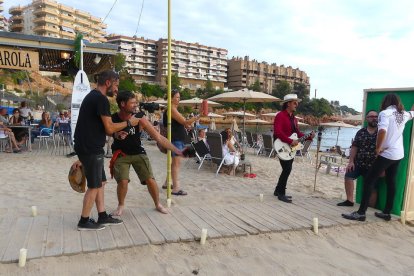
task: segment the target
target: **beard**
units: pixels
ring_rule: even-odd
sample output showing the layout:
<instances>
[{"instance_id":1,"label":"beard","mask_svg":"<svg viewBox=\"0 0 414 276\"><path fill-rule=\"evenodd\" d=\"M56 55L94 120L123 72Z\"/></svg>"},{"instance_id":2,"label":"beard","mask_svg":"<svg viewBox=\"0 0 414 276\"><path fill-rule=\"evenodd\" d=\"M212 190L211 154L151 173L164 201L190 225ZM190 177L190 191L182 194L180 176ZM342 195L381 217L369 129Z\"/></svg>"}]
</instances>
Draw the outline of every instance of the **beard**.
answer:
<instances>
[{"instance_id":1,"label":"beard","mask_svg":"<svg viewBox=\"0 0 414 276\"><path fill-rule=\"evenodd\" d=\"M379 122L376 121L372 122L368 122L368 126L373 127L373 128L377 127L378 123Z\"/></svg>"},{"instance_id":2,"label":"beard","mask_svg":"<svg viewBox=\"0 0 414 276\"><path fill-rule=\"evenodd\" d=\"M111 88L107 90L106 96L111 97L113 97L115 93L114 92Z\"/></svg>"}]
</instances>

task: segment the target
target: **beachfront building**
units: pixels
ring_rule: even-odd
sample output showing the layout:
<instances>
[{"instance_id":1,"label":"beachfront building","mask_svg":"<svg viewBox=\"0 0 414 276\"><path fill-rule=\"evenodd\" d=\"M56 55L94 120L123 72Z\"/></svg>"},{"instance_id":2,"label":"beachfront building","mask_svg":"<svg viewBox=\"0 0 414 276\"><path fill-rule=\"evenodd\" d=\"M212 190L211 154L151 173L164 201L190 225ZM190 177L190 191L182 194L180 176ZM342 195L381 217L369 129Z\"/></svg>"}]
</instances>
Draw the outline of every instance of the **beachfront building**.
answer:
<instances>
[{"instance_id":1,"label":"beachfront building","mask_svg":"<svg viewBox=\"0 0 414 276\"><path fill-rule=\"evenodd\" d=\"M38 35L55 38L74 39L76 33L82 33L85 39L92 43L101 42L106 42L105 38L107 25L103 23L101 19L83 11L64 5L52 0L33 0L32 3L25 6L14 6L9 9L9 13L12 15L10 19L10 31L33 35Z\"/></svg>"},{"instance_id":2,"label":"beachfront building","mask_svg":"<svg viewBox=\"0 0 414 276\"><path fill-rule=\"evenodd\" d=\"M0 0L0 31L4 31L7 30L7 21L4 16L3 13L4 10L3 5L4 1L2 0Z\"/></svg>"},{"instance_id":3,"label":"beachfront building","mask_svg":"<svg viewBox=\"0 0 414 276\"><path fill-rule=\"evenodd\" d=\"M172 72L178 74L182 87L194 90L204 87L208 78L216 89L224 88L226 82L227 72L227 50L219 48L206 46L196 43L190 43L173 40L171 49L172 53ZM156 83L165 86L166 82L168 66L168 43L167 39L153 40L149 39L116 35L111 35L107 37L108 43L112 43L118 45L118 51L126 56L126 68L138 83Z\"/></svg>"},{"instance_id":4,"label":"beachfront building","mask_svg":"<svg viewBox=\"0 0 414 276\"><path fill-rule=\"evenodd\" d=\"M106 37L108 43L116 44L118 47L118 52L125 56L125 67L137 83L156 83L157 61L157 41L148 39L133 37L112 34Z\"/></svg>"},{"instance_id":5,"label":"beachfront building","mask_svg":"<svg viewBox=\"0 0 414 276\"><path fill-rule=\"evenodd\" d=\"M283 64L279 66L275 63L269 64L266 62L259 62L256 60L250 60L248 56L243 57L245 58L235 57L228 60L228 68L227 85L229 89L237 90L239 89L246 88L252 85L258 80L263 91L270 94L280 80L288 81L292 86L296 83L300 83L304 84L310 89L310 85L309 78L306 73L298 68L295 69L290 66L285 67Z\"/></svg>"}]
</instances>

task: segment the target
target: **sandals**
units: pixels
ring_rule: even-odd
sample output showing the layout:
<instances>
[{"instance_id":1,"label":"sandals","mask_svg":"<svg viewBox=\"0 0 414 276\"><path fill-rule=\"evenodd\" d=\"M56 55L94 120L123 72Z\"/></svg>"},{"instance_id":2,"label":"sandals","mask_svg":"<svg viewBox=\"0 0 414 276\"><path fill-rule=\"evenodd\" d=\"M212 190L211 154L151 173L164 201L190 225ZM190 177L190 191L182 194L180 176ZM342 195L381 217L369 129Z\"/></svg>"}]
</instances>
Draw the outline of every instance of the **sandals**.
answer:
<instances>
[{"instance_id":1,"label":"sandals","mask_svg":"<svg viewBox=\"0 0 414 276\"><path fill-rule=\"evenodd\" d=\"M177 192L171 192L172 195L180 196L184 196L187 195L187 192L183 191L184 190L180 190Z\"/></svg>"},{"instance_id":2,"label":"sandals","mask_svg":"<svg viewBox=\"0 0 414 276\"><path fill-rule=\"evenodd\" d=\"M167 185L164 184L162 187L162 189L167 189ZM173 189L173 185L171 185L171 189Z\"/></svg>"}]
</instances>

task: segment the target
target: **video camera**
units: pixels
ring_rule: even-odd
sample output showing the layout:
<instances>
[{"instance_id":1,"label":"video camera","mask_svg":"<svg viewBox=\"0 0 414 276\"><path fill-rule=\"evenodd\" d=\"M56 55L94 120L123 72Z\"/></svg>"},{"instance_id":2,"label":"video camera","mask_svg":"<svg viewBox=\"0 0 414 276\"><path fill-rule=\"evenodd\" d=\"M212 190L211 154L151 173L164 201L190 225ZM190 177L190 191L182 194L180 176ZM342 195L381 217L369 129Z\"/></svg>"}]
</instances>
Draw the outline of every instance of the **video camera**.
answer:
<instances>
[{"instance_id":1,"label":"video camera","mask_svg":"<svg viewBox=\"0 0 414 276\"><path fill-rule=\"evenodd\" d=\"M160 105L157 103L152 102L150 103L142 103L142 101L139 105L140 112L141 111L145 110L148 111L150 113L154 113L155 111L160 109Z\"/></svg>"}]
</instances>

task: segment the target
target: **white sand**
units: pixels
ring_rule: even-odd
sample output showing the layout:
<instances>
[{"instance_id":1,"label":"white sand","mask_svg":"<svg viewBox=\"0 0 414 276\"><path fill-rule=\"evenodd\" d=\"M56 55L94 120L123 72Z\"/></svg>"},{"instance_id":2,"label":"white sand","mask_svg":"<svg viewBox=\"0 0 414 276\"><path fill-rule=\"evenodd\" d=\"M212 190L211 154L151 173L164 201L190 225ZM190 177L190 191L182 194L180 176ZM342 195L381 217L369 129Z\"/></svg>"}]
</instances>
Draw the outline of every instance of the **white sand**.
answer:
<instances>
[{"instance_id":1,"label":"white sand","mask_svg":"<svg viewBox=\"0 0 414 276\"><path fill-rule=\"evenodd\" d=\"M413 229L402 225L398 222L321 229L319 237L308 231L289 232L215 240L208 240L206 246L202 247L196 242L171 244L156 246L151 245L119 250L59 257L45 258L28 261L25 268L18 268L16 264L0 264L0 275L10 275L22 274L37 275L73 275L77 273L84 275L192 275L192 271L198 271L200 275L281 275L285 274L300 275L326 274L345 275L377 274L382 275L396 274L410 275L414 273ZM14 208L18 216L26 216L30 214L30 206L34 205L38 206L38 214L44 214L59 209L67 211L80 212L83 196L71 190L67 181L67 175L70 164L75 160L60 156L41 156L30 154L2 154L0 170L0 217L6 208ZM195 162L191 160L188 164L183 163L181 178L182 188L190 194L183 197L173 197L173 205L206 205L249 202L259 200L258 194L263 193L266 200L276 200L273 194L275 184L281 170L277 160L261 156L247 155L253 166L253 171L258 176L254 179L223 175L215 177L212 169L208 163L197 173ZM313 193L314 165L299 161L294 163L294 168L289 180L288 193L292 195L305 194L331 198L340 198L343 193L343 176L325 175L322 169L318 175L317 191ZM154 206L145 186L139 184L137 176L131 171L131 181L126 203L128 207L143 207ZM155 146L148 145L147 150L153 165L155 175L160 187L166 177L165 156L158 152ZM106 205L109 212L117 207L115 180L110 180L106 188ZM162 202L166 201L165 190L161 190Z\"/></svg>"}]
</instances>

